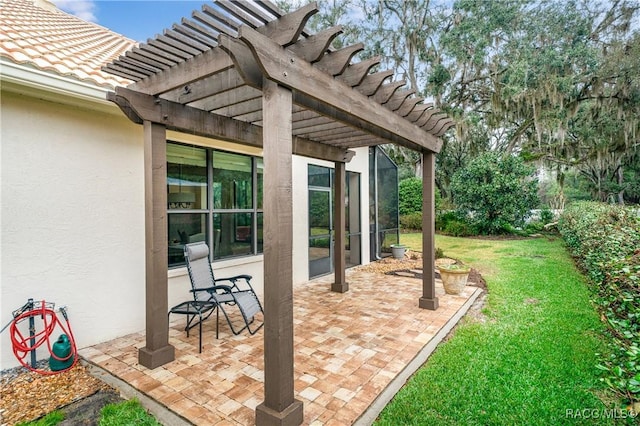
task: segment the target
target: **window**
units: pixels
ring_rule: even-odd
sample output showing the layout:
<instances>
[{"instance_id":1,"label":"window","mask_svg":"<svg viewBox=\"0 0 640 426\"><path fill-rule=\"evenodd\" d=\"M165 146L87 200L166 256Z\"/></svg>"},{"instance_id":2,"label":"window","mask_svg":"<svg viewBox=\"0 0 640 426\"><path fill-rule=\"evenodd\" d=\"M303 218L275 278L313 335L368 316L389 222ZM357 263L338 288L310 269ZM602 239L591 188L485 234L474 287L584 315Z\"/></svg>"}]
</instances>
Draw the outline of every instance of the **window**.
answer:
<instances>
[{"instance_id":1,"label":"window","mask_svg":"<svg viewBox=\"0 0 640 426\"><path fill-rule=\"evenodd\" d=\"M211 260L250 255L262 252L262 208L263 162L261 158L186 145L167 143L167 170L169 263L170 267L184 265L183 249L185 244L198 241L206 241L211 249L212 256Z\"/></svg>"}]
</instances>

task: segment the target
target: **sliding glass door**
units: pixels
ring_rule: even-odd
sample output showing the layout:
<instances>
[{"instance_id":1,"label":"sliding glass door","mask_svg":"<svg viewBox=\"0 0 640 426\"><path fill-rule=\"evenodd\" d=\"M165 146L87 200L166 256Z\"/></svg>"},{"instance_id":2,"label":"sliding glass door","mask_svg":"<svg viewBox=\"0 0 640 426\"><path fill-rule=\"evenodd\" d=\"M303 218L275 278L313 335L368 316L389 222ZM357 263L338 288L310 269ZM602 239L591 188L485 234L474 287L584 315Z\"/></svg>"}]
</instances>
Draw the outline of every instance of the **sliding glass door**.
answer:
<instances>
[{"instance_id":1,"label":"sliding glass door","mask_svg":"<svg viewBox=\"0 0 640 426\"><path fill-rule=\"evenodd\" d=\"M335 242L334 225L334 190L334 169L313 165L309 165L308 179L309 185L309 274L310 278L332 273L334 264L334 246ZM346 263L348 267L357 265L361 263L361 236L360 213L360 174L352 172L347 172L346 181L346 198L345 203L346 213L346 239L343 243L346 249Z\"/></svg>"}]
</instances>

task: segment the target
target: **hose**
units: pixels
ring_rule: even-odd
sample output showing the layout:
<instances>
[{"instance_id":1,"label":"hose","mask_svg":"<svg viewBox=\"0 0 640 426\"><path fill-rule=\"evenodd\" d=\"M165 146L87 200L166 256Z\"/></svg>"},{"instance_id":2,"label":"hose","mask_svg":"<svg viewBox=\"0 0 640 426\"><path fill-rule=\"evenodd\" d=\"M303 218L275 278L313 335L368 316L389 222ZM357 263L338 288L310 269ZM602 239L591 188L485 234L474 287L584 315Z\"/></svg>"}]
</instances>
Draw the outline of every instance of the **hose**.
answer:
<instances>
[{"instance_id":1,"label":"hose","mask_svg":"<svg viewBox=\"0 0 640 426\"><path fill-rule=\"evenodd\" d=\"M50 375L57 374L70 369L77 363L78 359L77 349L67 314L65 308L60 308L61 312L65 319L66 325L61 322L53 309L47 306L43 299L40 307L28 310L15 317L10 326L10 336L14 355L23 366L30 370L43 375ZM50 354L55 359L59 361L66 361L73 357L73 363L68 367L58 371L41 370L29 365L25 360L26 355L33 351L46 343ZM59 357L55 355L52 348L50 338L57 326L68 336L71 348L69 355L65 357ZM37 333L27 335L23 335L17 327L23 321L36 316L40 316L44 324L43 330Z\"/></svg>"}]
</instances>

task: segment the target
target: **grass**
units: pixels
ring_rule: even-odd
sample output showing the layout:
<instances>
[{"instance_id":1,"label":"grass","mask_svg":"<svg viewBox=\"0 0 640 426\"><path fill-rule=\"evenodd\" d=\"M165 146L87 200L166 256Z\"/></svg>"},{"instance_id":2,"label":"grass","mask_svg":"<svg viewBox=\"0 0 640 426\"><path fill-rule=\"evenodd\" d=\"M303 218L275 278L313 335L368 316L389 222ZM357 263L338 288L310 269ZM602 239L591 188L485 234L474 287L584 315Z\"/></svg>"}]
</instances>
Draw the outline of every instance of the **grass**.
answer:
<instances>
[{"instance_id":1,"label":"grass","mask_svg":"<svg viewBox=\"0 0 640 426\"><path fill-rule=\"evenodd\" d=\"M134 399L112 404L105 405L101 410L101 414L99 422L99 426L128 426L132 425L143 426L161 426L161 423L157 422L153 416L147 412L137 399ZM55 426L64 420L65 416L62 411L55 411L36 421L27 423L22 423L17 426Z\"/></svg>"},{"instance_id":2,"label":"grass","mask_svg":"<svg viewBox=\"0 0 640 426\"><path fill-rule=\"evenodd\" d=\"M487 282L489 292L482 319L463 321L452 338L438 348L428 361L396 396L380 415L376 425L511 425L518 424L537 425L560 424L613 424L613 420L605 419L607 406L599 398L607 395L597 376L597 352L605 350L601 335L604 328L589 300L589 293L583 278L574 266L560 239L552 241L545 238L518 240L482 240L437 236L436 244L447 256L461 260L479 270ZM420 251L420 234L402 234L401 243ZM599 419L571 418L571 413L599 415Z\"/></svg>"},{"instance_id":3,"label":"grass","mask_svg":"<svg viewBox=\"0 0 640 426\"><path fill-rule=\"evenodd\" d=\"M38 420L31 422L26 423L22 422L19 423L15 426L54 426L63 421L65 417L63 412L57 410L50 413Z\"/></svg>"},{"instance_id":4,"label":"grass","mask_svg":"<svg viewBox=\"0 0 640 426\"><path fill-rule=\"evenodd\" d=\"M132 399L119 403L106 405L101 411L101 418L99 424L101 426L126 426L130 425L149 426L162 426L159 422L142 407L138 400Z\"/></svg>"}]
</instances>

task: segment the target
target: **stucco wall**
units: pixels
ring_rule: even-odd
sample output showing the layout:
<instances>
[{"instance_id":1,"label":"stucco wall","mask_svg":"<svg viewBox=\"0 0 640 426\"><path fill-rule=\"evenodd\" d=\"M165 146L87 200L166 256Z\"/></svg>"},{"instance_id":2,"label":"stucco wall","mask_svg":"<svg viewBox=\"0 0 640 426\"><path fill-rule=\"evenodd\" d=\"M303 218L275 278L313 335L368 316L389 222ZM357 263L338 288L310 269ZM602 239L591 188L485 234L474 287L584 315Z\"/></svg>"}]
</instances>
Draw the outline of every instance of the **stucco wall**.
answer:
<instances>
[{"instance_id":1,"label":"stucco wall","mask_svg":"<svg viewBox=\"0 0 640 426\"><path fill-rule=\"evenodd\" d=\"M66 304L77 343L82 347L141 329L144 323L144 221L142 130L121 116L87 111L60 104L11 93L3 92L1 106L1 218L2 222L1 259L0 320L4 326L11 318L11 311L20 307L30 298L55 302L59 307ZM14 365L8 330L0 336L2 369Z\"/></svg>"}]
</instances>

